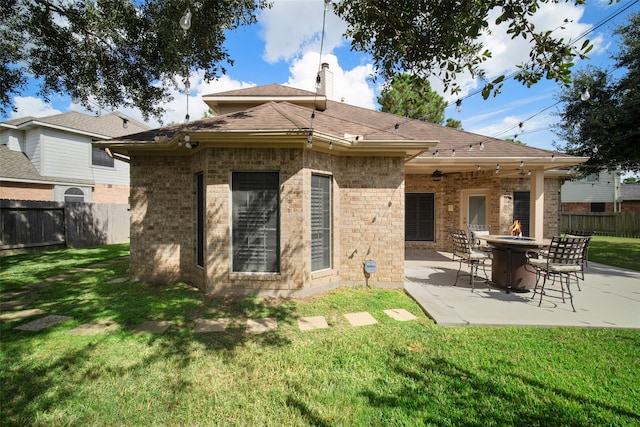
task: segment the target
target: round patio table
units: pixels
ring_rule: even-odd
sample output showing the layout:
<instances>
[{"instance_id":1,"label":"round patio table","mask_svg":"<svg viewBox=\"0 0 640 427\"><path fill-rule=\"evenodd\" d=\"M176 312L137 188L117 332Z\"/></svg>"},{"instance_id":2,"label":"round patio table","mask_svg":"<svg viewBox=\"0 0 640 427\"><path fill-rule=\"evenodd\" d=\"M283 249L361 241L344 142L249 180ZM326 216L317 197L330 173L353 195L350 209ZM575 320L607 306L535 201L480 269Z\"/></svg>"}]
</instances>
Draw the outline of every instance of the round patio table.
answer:
<instances>
[{"instance_id":1,"label":"round patio table","mask_svg":"<svg viewBox=\"0 0 640 427\"><path fill-rule=\"evenodd\" d=\"M551 242L547 239L539 240L527 237L516 237L505 235L491 235L482 237L491 247L492 255L492 283L501 287L505 287L508 292L512 290L521 291L527 291L535 288L537 276L535 270L527 264L526 251L546 246Z\"/></svg>"}]
</instances>

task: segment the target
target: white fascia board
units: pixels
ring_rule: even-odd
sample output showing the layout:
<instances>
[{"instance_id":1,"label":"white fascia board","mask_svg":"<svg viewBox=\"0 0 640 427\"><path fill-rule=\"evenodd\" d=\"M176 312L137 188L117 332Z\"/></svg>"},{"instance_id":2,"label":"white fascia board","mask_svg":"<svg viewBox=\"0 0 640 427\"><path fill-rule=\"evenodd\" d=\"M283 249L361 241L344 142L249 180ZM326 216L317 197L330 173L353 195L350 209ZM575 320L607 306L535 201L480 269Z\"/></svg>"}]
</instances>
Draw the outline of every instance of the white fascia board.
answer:
<instances>
[{"instance_id":1,"label":"white fascia board","mask_svg":"<svg viewBox=\"0 0 640 427\"><path fill-rule=\"evenodd\" d=\"M1 177L0 175L0 181L21 183L36 184L62 185L93 188L96 185L92 183L82 183L61 181L41 180L25 179L17 178Z\"/></svg>"}]
</instances>

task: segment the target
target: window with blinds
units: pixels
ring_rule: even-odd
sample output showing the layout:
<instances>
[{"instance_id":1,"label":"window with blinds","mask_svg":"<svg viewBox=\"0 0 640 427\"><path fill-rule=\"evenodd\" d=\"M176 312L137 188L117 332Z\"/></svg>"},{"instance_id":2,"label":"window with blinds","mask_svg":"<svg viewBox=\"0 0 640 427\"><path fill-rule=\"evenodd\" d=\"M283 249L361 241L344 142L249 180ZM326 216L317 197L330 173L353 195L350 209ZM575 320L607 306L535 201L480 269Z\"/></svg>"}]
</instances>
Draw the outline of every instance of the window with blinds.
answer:
<instances>
[{"instance_id":1,"label":"window with blinds","mask_svg":"<svg viewBox=\"0 0 640 427\"><path fill-rule=\"evenodd\" d=\"M311 261L312 271L314 271L331 268L331 199L331 177L327 176L313 174L311 182Z\"/></svg>"},{"instance_id":2,"label":"window with blinds","mask_svg":"<svg viewBox=\"0 0 640 427\"><path fill-rule=\"evenodd\" d=\"M271 272L275 273L280 271L279 206L279 172L233 172L232 177L232 230L233 272Z\"/></svg>"},{"instance_id":3,"label":"window with blinds","mask_svg":"<svg viewBox=\"0 0 640 427\"><path fill-rule=\"evenodd\" d=\"M204 232L205 195L204 176L202 172L195 175L196 179L196 265L204 268Z\"/></svg>"},{"instance_id":4,"label":"window with blinds","mask_svg":"<svg viewBox=\"0 0 640 427\"><path fill-rule=\"evenodd\" d=\"M92 165L95 166L107 167L114 168L114 159L107 154L104 149L92 147Z\"/></svg>"},{"instance_id":5,"label":"window with blinds","mask_svg":"<svg viewBox=\"0 0 640 427\"><path fill-rule=\"evenodd\" d=\"M405 196L405 241L435 241L435 220L434 197L434 193L407 193Z\"/></svg>"}]
</instances>

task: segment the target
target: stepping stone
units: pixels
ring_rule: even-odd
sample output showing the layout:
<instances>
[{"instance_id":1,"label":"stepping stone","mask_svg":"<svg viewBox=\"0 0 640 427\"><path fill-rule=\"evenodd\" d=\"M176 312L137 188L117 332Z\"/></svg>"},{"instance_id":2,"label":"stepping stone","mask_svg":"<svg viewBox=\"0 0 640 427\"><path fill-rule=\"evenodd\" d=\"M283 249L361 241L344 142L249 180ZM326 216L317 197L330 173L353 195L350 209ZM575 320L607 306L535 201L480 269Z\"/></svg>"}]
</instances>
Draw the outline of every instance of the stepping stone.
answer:
<instances>
[{"instance_id":1,"label":"stepping stone","mask_svg":"<svg viewBox=\"0 0 640 427\"><path fill-rule=\"evenodd\" d=\"M1 297L10 299L11 298L16 298L33 295L35 291L31 290L19 289L18 290L10 291L2 293Z\"/></svg>"},{"instance_id":2,"label":"stepping stone","mask_svg":"<svg viewBox=\"0 0 640 427\"><path fill-rule=\"evenodd\" d=\"M301 331L306 331L315 329L328 328L329 326L324 316L314 316L310 317L302 317L297 319L298 326Z\"/></svg>"},{"instance_id":3,"label":"stepping stone","mask_svg":"<svg viewBox=\"0 0 640 427\"><path fill-rule=\"evenodd\" d=\"M0 302L0 309L1 311L10 310L20 310L24 308L33 302L33 298L29 300L17 300Z\"/></svg>"},{"instance_id":4,"label":"stepping stone","mask_svg":"<svg viewBox=\"0 0 640 427\"><path fill-rule=\"evenodd\" d=\"M68 334L79 335L94 335L100 333L104 333L116 329L118 325L116 322L109 320L97 320L85 324L78 327L67 332Z\"/></svg>"},{"instance_id":5,"label":"stepping stone","mask_svg":"<svg viewBox=\"0 0 640 427\"><path fill-rule=\"evenodd\" d=\"M221 332L226 330L232 320L228 318L206 319L202 318L200 319L195 319L194 333L219 332Z\"/></svg>"},{"instance_id":6,"label":"stepping stone","mask_svg":"<svg viewBox=\"0 0 640 427\"><path fill-rule=\"evenodd\" d=\"M91 269L107 267L109 266L109 264L105 262L101 262L103 263L96 263L88 266L87 268Z\"/></svg>"},{"instance_id":7,"label":"stepping stone","mask_svg":"<svg viewBox=\"0 0 640 427\"><path fill-rule=\"evenodd\" d=\"M17 327L13 329L29 331L39 331L46 328L65 321L72 319L72 317L66 316L50 315Z\"/></svg>"},{"instance_id":8,"label":"stepping stone","mask_svg":"<svg viewBox=\"0 0 640 427\"><path fill-rule=\"evenodd\" d=\"M130 279L128 278L118 278L111 280L106 283L108 284L115 284L127 282Z\"/></svg>"},{"instance_id":9,"label":"stepping stone","mask_svg":"<svg viewBox=\"0 0 640 427\"><path fill-rule=\"evenodd\" d=\"M36 290L46 288L52 286L52 283L50 282L40 282L42 283L37 283L31 284L24 286L25 289Z\"/></svg>"},{"instance_id":10,"label":"stepping stone","mask_svg":"<svg viewBox=\"0 0 640 427\"><path fill-rule=\"evenodd\" d=\"M62 280L68 279L72 277L72 275L68 274L62 274L64 275L59 275L50 277L44 280L48 282Z\"/></svg>"},{"instance_id":11,"label":"stepping stone","mask_svg":"<svg viewBox=\"0 0 640 427\"><path fill-rule=\"evenodd\" d=\"M92 270L93 269L85 268L78 268L70 271L68 272L73 274L82 273L91 272Z\"/></svg>"},{"instance_id":12,"label":"stepping stone","mask_svg":"<svg viewBox=\"0 0 640 427\"><path fill-rule=\"evenodd\" d=\"M383 312L392 318L399 321L408 321L417 319L417 317L406 310L404 309L388 309Z\"/></svg>"},{"instance_id":13,"label":"stepping stone","mask_svg":"<svg viewBox=\"0 0 640 427\"><path fill-rule=\"evenodd\" d=\"M246 333L260 333L271 332L277 330L277 318L262 318L260 319L248 319L246 325Z\"/></svg>"},{"instance_id":14,"label":"stepping stone","mask_svg":"<svg viewBox=\"0 0 640 427\"><path fill-rule=\"evenodd\" d=\"M148 321L141 324L135 328L132 332L134 334L162 334L166 332L170 327L172 323L171 321Z\"/></svg>"},{"instance_id":15,"label":"stepping stone","mask_svg":"<svg viewBox=\"0 0 640 427\"><path fill-rule=\"evenodd\" d=\"M38 315L45 314L46 312L40 309L27 309L29 310L24 310L8 313L4 313L0 315L0 321L4 322L6 321L17 320Z\"/></svg>"},{"instance_id":16,"label":"stepping stone","mask_svg":"<svg viewBox=\"0 0 640 427\"><path fill-rule=\"evenodd\" d=\"M375 324L378 322L370 313L366 312L358 312L356 313L348 313L344 315L352 326L363 326Z\"/></svg>"}]
</instances>

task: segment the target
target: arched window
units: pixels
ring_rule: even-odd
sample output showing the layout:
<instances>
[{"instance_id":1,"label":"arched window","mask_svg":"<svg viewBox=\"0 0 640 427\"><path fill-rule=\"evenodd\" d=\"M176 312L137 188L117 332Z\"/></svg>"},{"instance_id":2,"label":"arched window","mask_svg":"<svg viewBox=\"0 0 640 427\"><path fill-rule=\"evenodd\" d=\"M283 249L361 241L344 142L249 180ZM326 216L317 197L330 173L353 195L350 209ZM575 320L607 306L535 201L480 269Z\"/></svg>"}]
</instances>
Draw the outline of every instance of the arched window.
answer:
<instances>
[{"instance_id":1,"label":"arched window","mask_svg":"<svg viewBox=\"0 0 640 427\"><path fill-rule=\"evenodd\" d=\"M77 188L70 188L65 191L64 195L64 199L65 203L80 203L84 202L84 195L83 191Z\"/></svg>"}]
</instances>

